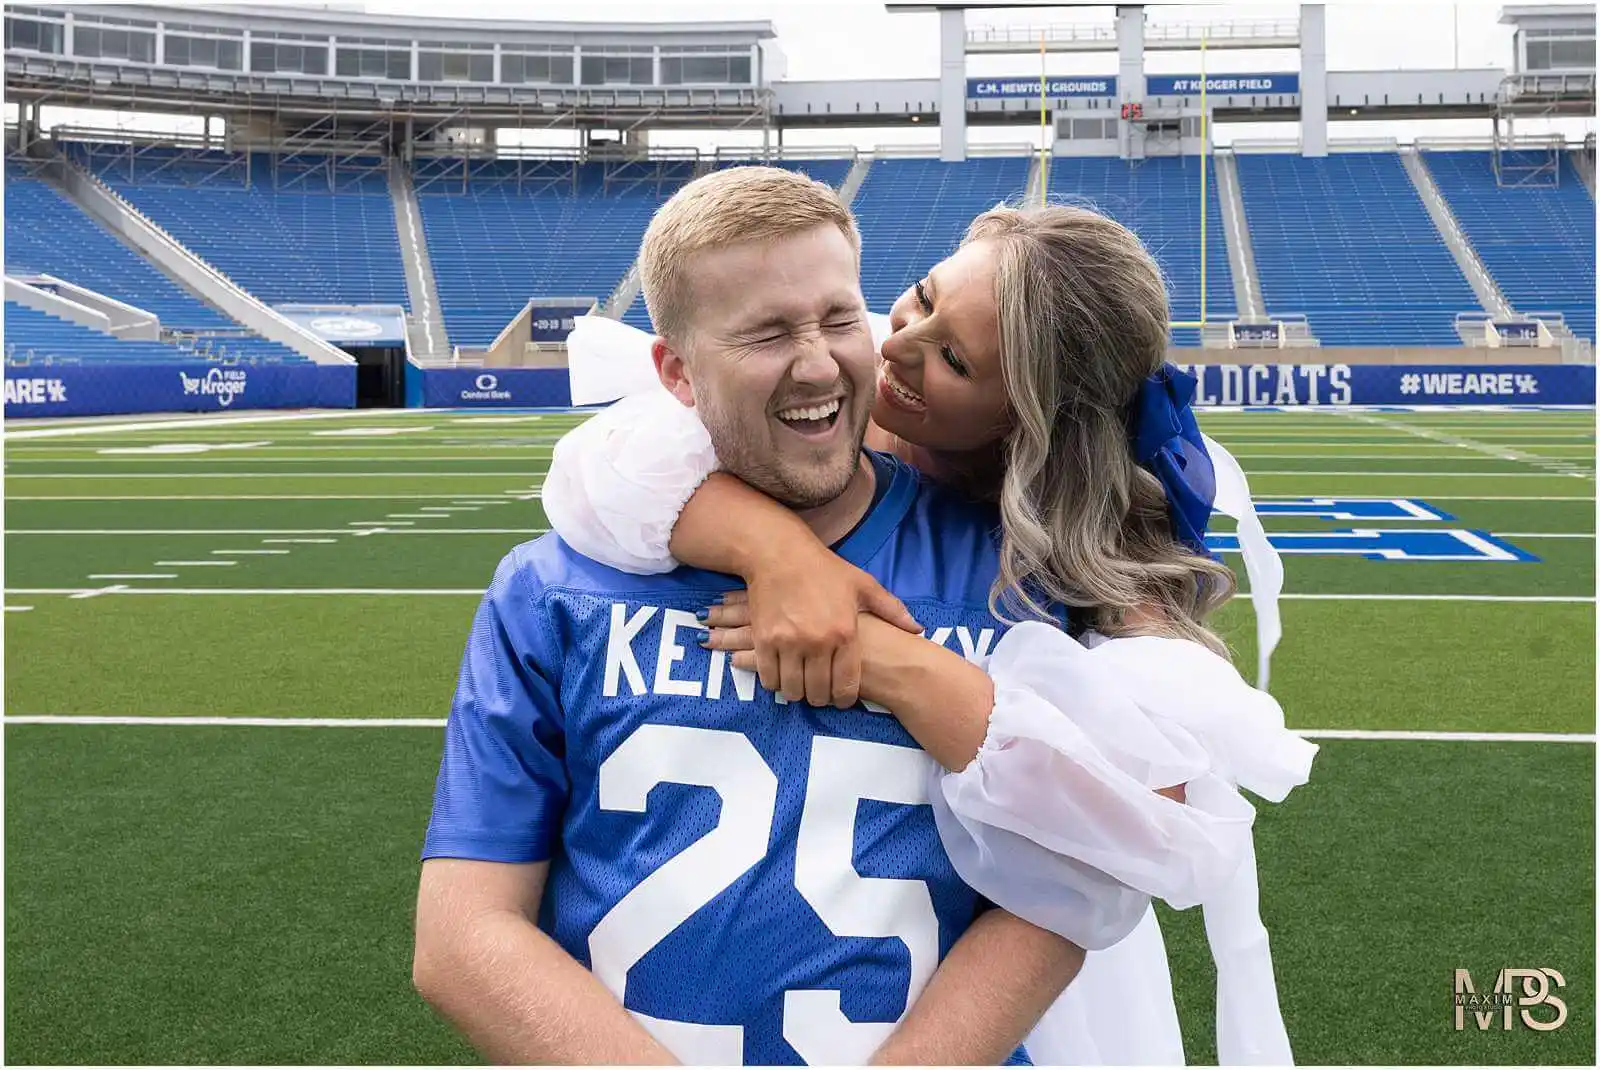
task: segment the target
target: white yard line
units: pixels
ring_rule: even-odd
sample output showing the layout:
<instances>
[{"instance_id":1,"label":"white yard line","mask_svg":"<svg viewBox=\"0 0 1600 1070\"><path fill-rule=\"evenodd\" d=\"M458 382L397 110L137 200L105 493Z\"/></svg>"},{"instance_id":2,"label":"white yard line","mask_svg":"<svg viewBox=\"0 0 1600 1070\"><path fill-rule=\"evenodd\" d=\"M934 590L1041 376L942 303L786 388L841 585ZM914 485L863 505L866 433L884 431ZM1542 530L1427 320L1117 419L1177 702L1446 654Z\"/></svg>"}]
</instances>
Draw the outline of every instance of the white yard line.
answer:
<instances>
[{"instance_id":1,"label":"white yard line","mask_svg":"<svg viewBox=\"0 0 1600 1070\"><path fill-rule=\"evenodd\" d=\"M200 716L189 717L174 716L62 715L18 715L4 717L5 724L32 725L93 725L178 727L373 728L443 728L447 722L443 719L411 718L311 718Z\"/></svg>"},{"instance_id":2,"label":"white yard line","mask_svg":"<svg viewBox=\"0 0 1600 1070\"><path fill-rule=\"evenodd\" d=\"M1487 732L1457 731L1366 730L1321 729L1317 730L1294 730L1307 739L1451 742L1564 743L1595 744L1596 734L1588 733Z\"/></svg>"},{"instance_id":3,"label":"white yard line","mask_svg":"<svg viewBox=\"0 0 1600 1070\"><path fill-rule=\"evenodd\" d=\"M350 462L383 463L397 460L392 454L354 454L347 451L324 457L318 456L295 457L291 456L268 457L255 455L258 451L249 456L211 456L201 453L146 454L115 457L27 457L8 452L12 462L38 465L77 464L97 464L102 466L149 463L167 465L179 462L188 462L197 464L288 463L308 464ZM485 459L481 454L451 454L404 458L409 461L475 461ZM542 462L549 460L550 448L534 447L540 451L536 455L497 458L506 461Z\"/></svg>"},{"instance_id":4,"label":"white yard line","mask_svg":"<svg viewBox=\"0 0 1600 1070\"><path fill-rule=\"evenodd\" d=\"M101 588L85 590L69 596L70 600L84 600L107 594L120 592L128 589L125 584L116 584Z\"/></svg>"},{"instance_id":5,"label":"white yard line","mask_svg":"<svg viewBox=\"0 0 1600 1070\"><path fill-rule=\"evenodd\" d=\"M1490 444L1483 441L1449 433L1425 426L1419 426L1375 415L1352 413L1349 418L1364 424L1395 429L1422 439L1460 448L1503 460L1515 462L1563 475L1590 476L1593 470L1576 464L1541 457L1503 446ZM1551 437L1544 435L1517 436L1541 439Z\"/></svg>"},{"instance_id":6,"label":"white yard line","mask_svg":"<svg viewBox=\"0 0 1600 1070\"><path fill-rule=\"evenodd\" d=\"M92 580L156 580L178 578L176 573L103 573L101 574L91 574L87 577Z\"/></svg>"},{"instance_id":7,"label":"white yard line","mask_svg":"<svg viewBox=\"0 0 1600 1070\"><path fill-rule=\"evenodd\" d=\"M1509 478L1557 478L1565 476L1588 479L1593 479L1593 474L1561 471L1529 472L1471 472L1449 471L1414 471L1336 470L1306 469L1302 470L1260 470L1248 472L1248 477L1277 476L1320 477L1327 476L1361 476L1370 478L1407 477L1495 479Z\"/></svg>"},{"instance_id":8,"label":"white yard line","mask_svg":"<svg viewBox=\"0 0 1600 1070\"><path fill-rule=\"evenodd\" d=\"M324 411L250 416L230 416L226 417L102 423L64 427L29 428L4 432L5 441L50 438L57 438L156 430L181 430L213 427L345 418L384 413L386 410L376 409L363 413L359 410Z\"/></svg>"},{"instance_id":9,"label":"white yard line","mask_svg":"<svg viewBox=\"0 0 1600 1070\"><path fill-rule=\"evenodd\" d=\"M319 596L463 596L483 597L484 588L434 589L357 588L128 588L117 593L129 595L160 595L197 596L225 595L234 596L314 595ZM71 595L85 593L83 588L7 588L5 594L28 595ZM199 562L199 564L232 564L232 562ZM196 564L192 562L177 563L172 564Z\"/></svg>"},{"instance_id":10,"label":"white yard line","mask_svg":"<svg viewBox=\"0 0 1600 1070\"><path fill-rule=\"evenodd\" d=\"M1280 595L1280 600L1293 601L1405 601L1438 602L1594 604L1595 595L1515 595L1368 593L1343 594L1339 593L1301 593L1287 592Z\"/></svg>"},{"instance_id":11,"label":"white yard line","mask_svg":"<svg viewBox=\"0 0 1600 1070\"><path fill-rule=\"evenodd\" d=\"M275 549L217 549L209 552L215 555L246 555L269 556L288 555L292 551Z\"/></svg>"}]
</instances>

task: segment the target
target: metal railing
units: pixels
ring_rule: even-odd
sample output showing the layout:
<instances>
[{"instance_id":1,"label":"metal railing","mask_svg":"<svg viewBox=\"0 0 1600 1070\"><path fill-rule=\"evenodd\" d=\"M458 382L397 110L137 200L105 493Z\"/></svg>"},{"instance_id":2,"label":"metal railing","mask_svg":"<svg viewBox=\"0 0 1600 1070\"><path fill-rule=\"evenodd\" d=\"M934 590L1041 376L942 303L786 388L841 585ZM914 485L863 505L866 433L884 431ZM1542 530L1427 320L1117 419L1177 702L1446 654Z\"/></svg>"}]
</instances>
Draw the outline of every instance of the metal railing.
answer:
<instances>
[{"instance_id":1,"label":"metal railing","mask_svg":"<svg viewBox=\"0 0 1600 1070\"><path fill-rule=\"evenodd\" d=\"M1038 152L1038 145L1025 142L1004 142L967 145L966 152L967 157L1030 157ZM942 148L936 143L917 143L913 144L892 144L875 146L871 151L874 158L898 157L920 158L939 157Z\"/></svg>"},{"instance_id":2,"label":"metal railing","mask_svg":"<svg viewBox=\"0 0 1600 1070\"><path fill-rule=\"evenodd\" d=\"M824 146L773 146L766 148L759 146L719 146L712 155L715 164L734 161L792 161L846 159L854 163L862 151L855 145Z\"/></svg>"}]
</instances>

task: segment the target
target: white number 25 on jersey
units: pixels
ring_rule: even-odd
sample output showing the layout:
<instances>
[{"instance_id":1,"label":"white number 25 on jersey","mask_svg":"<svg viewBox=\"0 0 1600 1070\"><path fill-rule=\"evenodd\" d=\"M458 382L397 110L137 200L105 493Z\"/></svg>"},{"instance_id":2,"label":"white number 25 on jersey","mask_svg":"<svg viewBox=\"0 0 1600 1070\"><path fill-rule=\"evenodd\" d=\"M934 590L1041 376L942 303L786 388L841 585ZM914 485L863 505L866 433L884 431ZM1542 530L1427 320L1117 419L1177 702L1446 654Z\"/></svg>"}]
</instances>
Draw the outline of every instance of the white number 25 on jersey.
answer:
<instances>
[{"instance_id":1,"label":"white number 25 on jersey","mask_svg":"<svg viewBox=\"0 0 1600 1070\"><path fill-rule=\"evenodd\" d=\"M589 942L593 973L622 1001L629 969L662 940L764 857L775 811L777 777L747 737L737 732L648 724L637 730L602 763L599 773L599 804L602 809L644 813L649 792L660 783L710 787L722 797L719 825L651 873L614 906L593 929ZM815 738L797 845L795 886L832 932L839 937L898 937L911 953L908 1008L933 974L938 958L938 923L927 884L921 880L861 877L853 867L855 819L860 799L910 804L925 804L933 759L910 748L842 738ZM863 1064L898 1024L852 1022L842 1014L839 991L798 990L785 993L783 1037L808 1064ZM632 1012L639 1022L686 1064L743 1064L743 1026L677 1022Z\"/></svg>"}]
</instances>

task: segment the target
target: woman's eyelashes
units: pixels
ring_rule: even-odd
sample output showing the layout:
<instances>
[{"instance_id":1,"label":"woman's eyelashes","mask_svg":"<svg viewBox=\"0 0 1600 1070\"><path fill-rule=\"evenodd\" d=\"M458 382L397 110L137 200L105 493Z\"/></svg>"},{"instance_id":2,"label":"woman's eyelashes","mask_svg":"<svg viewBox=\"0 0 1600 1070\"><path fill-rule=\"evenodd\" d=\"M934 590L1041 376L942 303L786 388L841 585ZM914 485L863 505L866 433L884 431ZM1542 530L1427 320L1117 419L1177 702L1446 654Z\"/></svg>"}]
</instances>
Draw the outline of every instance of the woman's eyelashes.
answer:
<instances>
[{"instance_id":1,"label":"woman's eyelashes","mask_svg":"<svg viewBox=\"0 0 1600 1070\"><path fill-rule=\"evenodd\" d=\"M957 356L949 345L941 344L939 350L942 358L955 374L963 378L971 378L971 371L962 360ZM928 297L923 281L918 280L913 286L918 300L927 314L932 314L933 310L932 300Z\"/></svg>"}]
</instances>

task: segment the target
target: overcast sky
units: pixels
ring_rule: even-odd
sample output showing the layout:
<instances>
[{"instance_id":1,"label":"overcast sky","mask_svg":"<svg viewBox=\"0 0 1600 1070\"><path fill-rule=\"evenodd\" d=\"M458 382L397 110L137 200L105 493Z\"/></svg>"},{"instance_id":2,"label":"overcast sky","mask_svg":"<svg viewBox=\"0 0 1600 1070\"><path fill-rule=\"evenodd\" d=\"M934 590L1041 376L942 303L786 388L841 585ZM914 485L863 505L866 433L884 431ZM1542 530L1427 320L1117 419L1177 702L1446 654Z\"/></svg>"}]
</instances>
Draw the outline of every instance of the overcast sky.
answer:
<instances>
[{"instance_id":1,"label":"overcast sky","mask_svg":"<svg viewBox=\"0 0 1600 1070\"><path fill-rule=\"evenodd\" d=\"M581 5L510 0L452 0L447 10L461 17L565 21L580 12L585 21L771 20L787 63L789 79L935 78L939 72L938 15L888 13L883 3L860 0L702 2L587 0ZM1341 0L1327 5L1329 70L1445 69L1452 67L1512 67L1512 27L1498 23L1502 4ZM1220 23L1239 20L1298 20L1297 4L1150 4L1151 23ZM967 12L968 27L1068 23L1113 24L1111 6L1090 6L1075 10L1059 5L1020 5ZM1490 136L1487 119L1476 121L1334 123L1331 137ZM1249 51L1209 52L1207 70L1218 74L1299 70L1297 51ZM933 142L935 130L918 127L897 130L794 132L785 136L789 143ZM1045 63L1049 74L1115 73L1115 53L1051 54ZM1037 74L1038 56L968 56L970 75ZM443 7L437 0L368 0L363 4L310 4L385 13L438 17ZM1216 143L1227 144L1234 138L1296 138L1298 124L1224 124L1214 129ZM1188 73L1197 69L1196 53L1147 53L1146 68L1153 73ZM972 141L1036 140L1036 127L969 129ZM657 134L654 143L710 145L736 140L729 135ZM1576 139L1595 129L1593 119L1560 121L1554 129ZM1530 133L1544 132L1530 123L1518 127Z\"/></svg>"}]
</instances>

